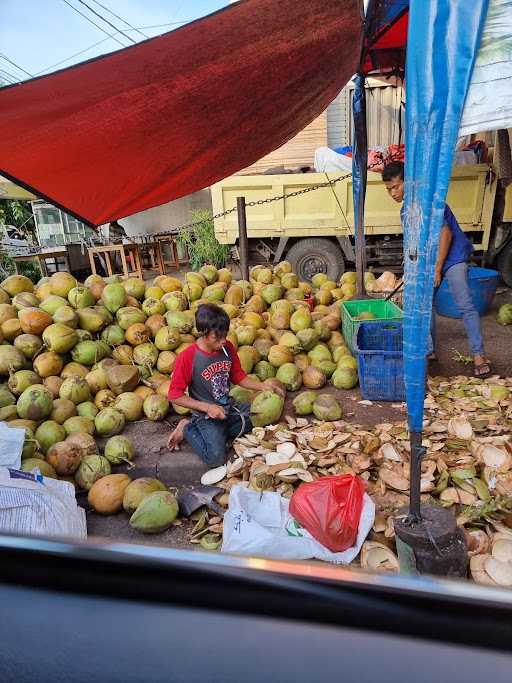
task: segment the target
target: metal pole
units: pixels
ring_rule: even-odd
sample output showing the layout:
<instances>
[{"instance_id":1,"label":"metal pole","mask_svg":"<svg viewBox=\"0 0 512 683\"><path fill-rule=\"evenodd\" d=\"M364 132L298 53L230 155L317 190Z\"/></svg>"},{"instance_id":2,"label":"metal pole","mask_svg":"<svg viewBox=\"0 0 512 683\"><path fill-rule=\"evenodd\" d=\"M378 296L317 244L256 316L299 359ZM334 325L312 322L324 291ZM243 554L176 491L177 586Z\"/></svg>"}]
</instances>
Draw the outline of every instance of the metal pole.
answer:
<instances>
[{"instance_id":1,"label":"metal pole","mask_svg":"<svg viewBox=\"0 0 512 683\"><path fill-rule=\"evenodd\" d=\"M426 448L422 446L422 432L410 432L411 453L410 466L410 492L409 523L418 523L421 519L420 497L421 491L421 463L426 452Z\"/></svg>"},{"instance_id":2,"label":"metal pole","mask_svg":"<svg viewBox=\"0 0 512 683\"><path fill-rule=\"evenodd\" d=\"M367 136L366 101L365 82L363 74L358 74L355 78L355 87L353 97L353 114L354 128L353 151L353 170L354 226L356 259L357 287L357 296L362 299L366 294L364 275L366 264L366 250L364 224L364 209L367 179L367 157L368 153Z\"/></svg>"},{"instance_id":3,"label":"metal pole","mask_svg":"<svg viewBox=\"0 0 512 683\"><path fill-rule=\"evenodd\" d=\"M240 267L243 280L249 280L248 262L248 244L246 218L246 208L245 197L237 197L237 211L238 217L239 239Z\"/></svg>"}]
</instances>

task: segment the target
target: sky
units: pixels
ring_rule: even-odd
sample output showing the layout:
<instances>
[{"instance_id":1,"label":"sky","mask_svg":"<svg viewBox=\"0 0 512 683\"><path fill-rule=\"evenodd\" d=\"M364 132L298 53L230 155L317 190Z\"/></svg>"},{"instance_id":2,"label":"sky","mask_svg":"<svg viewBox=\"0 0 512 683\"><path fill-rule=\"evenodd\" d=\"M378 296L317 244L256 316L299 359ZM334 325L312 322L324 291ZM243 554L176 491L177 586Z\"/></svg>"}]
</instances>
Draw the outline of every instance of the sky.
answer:
<instances>
[{"instance_id":1,"label":"sky","mask_svg":"<svg viewBox=\"0 0 512 683\"><path fill-rule=\"evenodd\" d=\"M118 18L107 12L107 8L136 28L159 26L155 28L140 28L150 38L178 27L170 24L192 20L215 11L229 4L229 0L0 0L0 79L2 83L28 79L30 75L48 73L114 50L121 49L121 45L70 7L73 6L126 46L132 43L90 11L86 4L137 41L144 40L144 36L130 28Z\"/></svg>"}]
</instances>

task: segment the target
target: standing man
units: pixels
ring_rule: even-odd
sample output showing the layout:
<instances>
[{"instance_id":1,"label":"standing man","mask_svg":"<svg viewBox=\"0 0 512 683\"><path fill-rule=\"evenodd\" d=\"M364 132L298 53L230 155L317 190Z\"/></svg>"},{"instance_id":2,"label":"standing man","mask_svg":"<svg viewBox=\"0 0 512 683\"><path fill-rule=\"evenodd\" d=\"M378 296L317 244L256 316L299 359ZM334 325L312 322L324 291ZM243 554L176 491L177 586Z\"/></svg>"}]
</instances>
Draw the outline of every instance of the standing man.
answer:
<instances>
[{"instance_id":1,"label":"standing man","mask_svg":"<svg viewBox=\"0 0 512 683\"><path fill-rule=\"evenodd\" d=\"M451 209L446 203L445 207L443 224L440 235L438 255L435 272L435 288L439 287L443 279L447 280L452 296L461 312L471 352L474 358L474 376L483 378L491 373L490 362L484 357L483 342L479 315L473 303L468 280L468 263L473 251L473 245L461 229ZM402 203L404 198L404 164L400 162L393 162L385 166L382 176L384 183L389 194L396 202ZM432 326L430 358L435 360L435 312L432 311ZM404 208L402 205L401 213L402 225Z\"/></svg>"}]
</instances>

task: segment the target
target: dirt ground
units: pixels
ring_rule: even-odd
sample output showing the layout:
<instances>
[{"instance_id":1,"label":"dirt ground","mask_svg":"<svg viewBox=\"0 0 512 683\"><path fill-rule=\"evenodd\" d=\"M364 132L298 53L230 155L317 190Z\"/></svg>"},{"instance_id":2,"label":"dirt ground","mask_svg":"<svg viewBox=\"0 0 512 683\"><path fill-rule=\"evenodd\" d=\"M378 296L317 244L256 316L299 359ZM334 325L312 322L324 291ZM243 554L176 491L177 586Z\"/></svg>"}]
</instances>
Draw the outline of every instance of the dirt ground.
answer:
<instances>
[{"instance_id":1,"label":"dirt ground","mask_svg":"<svg viewBox=\"0 0 512 683\"><path fill-rule=\"evenodd\" d=\"M171 453L166 448L166 441L172 425L178 418L171 414L164 422L152 422L145 420L130 424L124 432L133 440L137 455L134 468L128 472L134 478L141 476L158 477L168 486L178 490L198 484L201 476L207 469L196 455L185 445L179 453ZM88 530L89 536L139 543L190 549L198 547L187 542L194 522L181 520L165 533L153 535L143 535L130 528L127 516L123 513L113 516L103 517L90 510L85 496L80 496L80 504L87 510ZM468 353L463 324L460 320L438 317L437 338L438 362L432 363L429 369L429 374L446 376L471 375L472 367L455 360L456 350L464 356ZM504 289L497 294L492 310L481 320L486 344L486 353L492 364L495 375L512 376L512 327L502 327L496 323L496 312L500 305L512 302L512 290ZM384 422L406 420L405 404L376 403L369 405L359 403L361 397L359 391L337 391L331 386L322 391L335 393L342 406L346 417L355 423L368 426ZM288 394L284 413L293 414L291 402L296 394ZM126 471L126 467L116 467L115 471Z\"/></svg>"}]
</instances>

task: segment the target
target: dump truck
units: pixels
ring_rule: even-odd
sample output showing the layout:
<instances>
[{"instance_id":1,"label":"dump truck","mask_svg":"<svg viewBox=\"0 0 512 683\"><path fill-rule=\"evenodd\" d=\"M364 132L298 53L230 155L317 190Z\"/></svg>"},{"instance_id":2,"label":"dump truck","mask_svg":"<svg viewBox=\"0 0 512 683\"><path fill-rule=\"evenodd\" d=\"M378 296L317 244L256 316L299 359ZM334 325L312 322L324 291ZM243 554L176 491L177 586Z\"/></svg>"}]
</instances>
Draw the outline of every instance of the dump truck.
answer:
<instances>
[{"instance_id":1,"label":"dump truck","mask_svg":"<svg viewBox=\"0 0 512 683\"><path fill-rule=\"evenodd\" d=\"M324 272L336 282L345 270L354 268L355 259L354 238L354 214L351 174L330 173L291 173L272 175L234 175L212 186L213 215L221 214L237 206L237 197L245 196L249 248L267 262L276 262L287 258L301 279L310 280L316 272ZM491 164L454 166L447 199L459 222L474 244L476 260L485 265L498 267L507 285L512 286L512 191L502 191ZM400 206L389 197L380 174L369 172L365 208L366 254L367 269L377 272L387 270L398 272L402 270L403 234L400 218ZM235 245L238 237L238 219L236 210L215 219L215 234L220 243Z\"/></svg>"}]
</instances>

